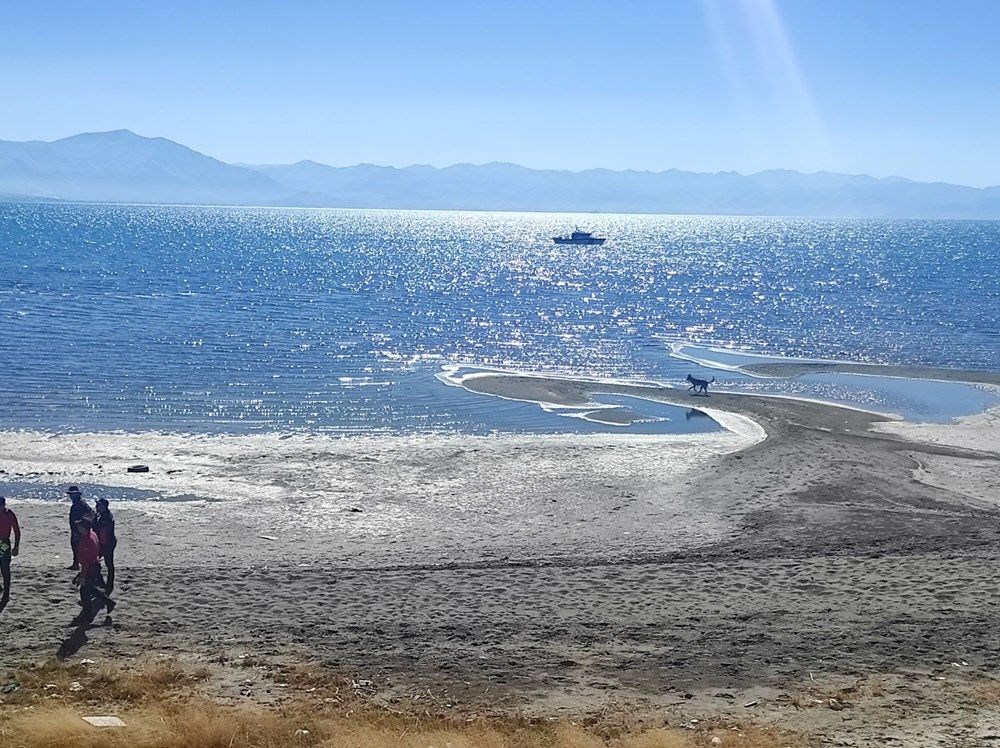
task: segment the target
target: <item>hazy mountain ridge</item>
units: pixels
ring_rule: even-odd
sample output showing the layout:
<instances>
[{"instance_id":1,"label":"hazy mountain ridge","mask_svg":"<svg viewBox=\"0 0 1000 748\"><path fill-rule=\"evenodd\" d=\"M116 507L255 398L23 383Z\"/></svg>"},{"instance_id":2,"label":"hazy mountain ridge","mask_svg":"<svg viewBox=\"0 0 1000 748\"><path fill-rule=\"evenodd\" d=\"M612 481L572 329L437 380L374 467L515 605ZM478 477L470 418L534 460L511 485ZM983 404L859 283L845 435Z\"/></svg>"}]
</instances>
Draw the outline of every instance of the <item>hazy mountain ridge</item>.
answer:
<instances>
[{"instance_id":1,"label":"hazy mountain ridge","mask_svg":"<svg viewBox=\"0 0 1000 748\"><path fill-rule=\"evenodd\" d=\"M196 203L256 201L267 198L282 199L287 195L287 188L252 170L230 165L163 138L145 138L125 130L103 133L87 133L51 142L32 141L20 143L0 141L0 192L73 200L88 200L138 202L189 202Z\"/></svg>"},{"instance_id":2,"label":"hazy mountain ridge","mask_svg":"<svg viewBox=\"0 0 1000 748\"><path fill-rule=\"evenodd\" d=\"M594 168L579 172L532 169L508 163L458 164L443 168L420 165L399 168L364 164L348 167L333 167L306 160L289 165L230 165L163 138L146 138L124 130L110 132L83 134L51 142L0 142L0 194L67 200L334 207L723 214L811 215L883 217L1000 218L1000 187L977 188L943 183L923 183L896 177L883 178L822 172L808 174L780 169L745 175L734 172L701 173L670 170L659 172Z\"/></svg>"}]
</instances>

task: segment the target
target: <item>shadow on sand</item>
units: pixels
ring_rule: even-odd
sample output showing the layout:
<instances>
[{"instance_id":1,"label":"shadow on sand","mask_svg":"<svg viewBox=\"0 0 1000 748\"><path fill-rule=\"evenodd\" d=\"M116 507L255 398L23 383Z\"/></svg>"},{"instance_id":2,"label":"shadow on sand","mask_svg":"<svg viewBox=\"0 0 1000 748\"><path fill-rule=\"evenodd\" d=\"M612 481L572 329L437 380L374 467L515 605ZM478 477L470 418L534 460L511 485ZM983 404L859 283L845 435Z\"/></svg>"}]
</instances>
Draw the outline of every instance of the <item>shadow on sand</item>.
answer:
<instances>
[{"instance_id":1,"label":"shadow on sand","mask_svg":"<svg viewBox=\"0 0 1000 748\"><path fill-rule=\"evenodd\" d=\"M57 659L64 660L76 654L82 647L88 643L87 631L93 628L111 627L113 623L111 616L107 615L101 625L93 624L97 614L93 615L89 616L82 614L70 623L75 627L68 637L61 642L56 654Z\"/></svg>"}]
</instances>

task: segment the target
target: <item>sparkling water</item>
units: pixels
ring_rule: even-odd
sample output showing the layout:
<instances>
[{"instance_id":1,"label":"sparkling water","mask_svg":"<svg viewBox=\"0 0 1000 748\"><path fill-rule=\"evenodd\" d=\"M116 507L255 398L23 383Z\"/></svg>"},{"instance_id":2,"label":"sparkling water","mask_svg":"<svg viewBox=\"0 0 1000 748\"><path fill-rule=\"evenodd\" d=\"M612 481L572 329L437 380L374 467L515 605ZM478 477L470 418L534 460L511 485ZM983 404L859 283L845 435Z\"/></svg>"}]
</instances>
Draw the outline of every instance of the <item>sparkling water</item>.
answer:
<instances>
[{"instance_id":1,"label":"sparkling water","mask_svg":"<svg viewBox=\"0 0 1000 748\"><path fill-rule=\"evenodd\" d=\"M443 385L435 376L447 364L681 383L686 374L711 372L668 354L676 341L775 355L986 369L1000 369L1000 222L974 222L233 208L0 203L0 427L84 431L124 429L227 433L301 431L347 433L615 431L621 427L554 415L528 403L493 399ZM938 419L976 408L979 401L948 407L955 393L901 394L851 378L810 382L809 377L780 385L795 393ZM665 406L629 430L697 432L717 428L711 421ZM603 246L556 246L550 238L578 226L609 238ZM733 374L726 385L753 389L762 385Z\"/></svg>"}]
</instances>

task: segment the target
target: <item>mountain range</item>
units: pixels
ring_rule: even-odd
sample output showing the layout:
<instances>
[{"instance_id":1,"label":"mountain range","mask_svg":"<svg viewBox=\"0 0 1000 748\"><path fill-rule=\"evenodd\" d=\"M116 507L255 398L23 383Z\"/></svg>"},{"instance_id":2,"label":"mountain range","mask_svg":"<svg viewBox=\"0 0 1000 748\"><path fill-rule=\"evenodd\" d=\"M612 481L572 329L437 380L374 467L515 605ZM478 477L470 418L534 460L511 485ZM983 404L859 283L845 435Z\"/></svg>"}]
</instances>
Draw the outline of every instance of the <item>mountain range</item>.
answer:
<instances>
[{"instance_id":1,"label":"mountain range","mask_svg":"<svg viewBox=\"0 0 1000 748\"><path fill-rule=\"evenodd\" d=\"M771 170L748 175L732 172L702 173L673 170L657 172L592 169L578 172L532 169L508 163L460 164L442 168L420 165L398 168L365 164L336 168L307 160L288 165L228 164L165 138L147 138L125 130L82 134L50 142L0 142L0 200L38 199L109 202L275 206L607 212L1000 219L1000 186L980 188L943 183L918 182L902 178Z\"/></svg>"}]
</instances>

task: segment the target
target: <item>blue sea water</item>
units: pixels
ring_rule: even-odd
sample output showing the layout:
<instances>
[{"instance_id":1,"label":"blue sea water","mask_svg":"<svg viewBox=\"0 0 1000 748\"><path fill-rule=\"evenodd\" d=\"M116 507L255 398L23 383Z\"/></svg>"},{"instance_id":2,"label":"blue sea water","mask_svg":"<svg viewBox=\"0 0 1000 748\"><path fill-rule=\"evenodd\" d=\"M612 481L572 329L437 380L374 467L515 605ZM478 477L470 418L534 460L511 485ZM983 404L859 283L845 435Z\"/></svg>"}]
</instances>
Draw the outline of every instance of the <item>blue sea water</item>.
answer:
<instances>
[{"instance_id":1,"label":"blue sea water","mask_svg":"<svg viewBox=\"0 0 1000 748\"><path fill-rule=\"evenodd\" d=\"M188 432L304 431L354 433L615 431L618 427L550 414L532 404L489 398L442 385L435 376L446 364L678 382L701 367L668 355L672 340L780 356L1000 370L1000 222L785 219L773 218L280 209L0 203L0 428L67 430L155 429ZM991 401L987 392L973 390L900 392L860 377L770 382L729 374L728 387L779 390L935 420L971 411ZM716 428L678 408L660 408L630 430L686 432ZM602 247L554 246L549 237L578 225L610 238Z\"/></svg>"}]
</instances>

